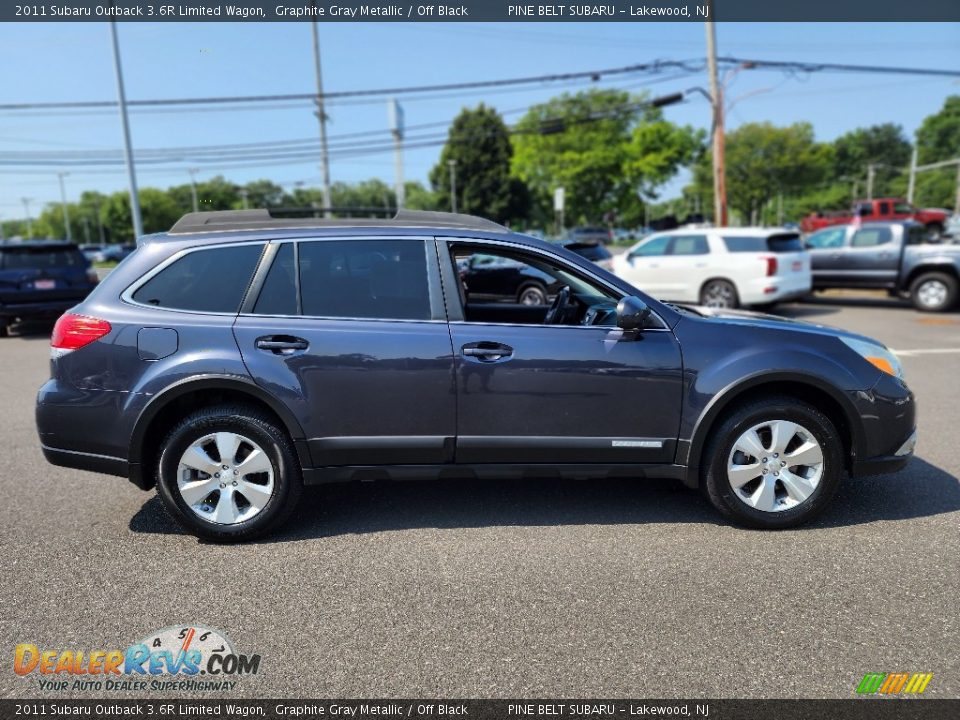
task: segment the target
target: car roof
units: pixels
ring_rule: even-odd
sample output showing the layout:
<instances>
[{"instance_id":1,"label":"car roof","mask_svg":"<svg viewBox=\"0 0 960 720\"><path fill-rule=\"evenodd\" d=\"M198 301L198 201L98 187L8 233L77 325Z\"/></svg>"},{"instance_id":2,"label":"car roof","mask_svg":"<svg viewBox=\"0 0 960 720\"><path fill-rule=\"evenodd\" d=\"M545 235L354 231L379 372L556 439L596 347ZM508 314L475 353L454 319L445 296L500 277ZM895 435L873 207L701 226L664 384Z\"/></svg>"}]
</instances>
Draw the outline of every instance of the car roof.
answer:
<instances>
[{"instance_id":1,"label":"car roof","mask_svg":"<svg viewBox=\"0 0 960 720\"><path fill-rule=\"evenodd\" d=\"M652 236L673 236L695 234L713 233L729 234L744 237L764 237L777 234L798 235L798 230L780 227L708 227L706 228L678 228L670 230L652 233L644 238L645 240Z\"/></svg>"}]
</instances>

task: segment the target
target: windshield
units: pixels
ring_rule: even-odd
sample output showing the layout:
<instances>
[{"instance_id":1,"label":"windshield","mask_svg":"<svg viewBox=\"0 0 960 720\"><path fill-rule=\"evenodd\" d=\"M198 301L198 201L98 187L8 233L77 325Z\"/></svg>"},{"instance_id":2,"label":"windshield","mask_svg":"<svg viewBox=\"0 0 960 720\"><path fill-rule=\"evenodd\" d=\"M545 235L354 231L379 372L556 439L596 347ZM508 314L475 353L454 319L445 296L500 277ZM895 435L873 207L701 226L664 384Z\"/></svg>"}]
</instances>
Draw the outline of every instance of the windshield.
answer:
<instances>
[{"instance_id":1,"label":"windshield","mask_svg":"<svg viewBox=\"0 0 960 720\"><path fill-rule=\"evenodd\" d=\"M84 268L86 263L81 253L74 248L8 248L0 249L0 269L6 270L19 269L70 268Z\"/></svg>"}]
</instances>

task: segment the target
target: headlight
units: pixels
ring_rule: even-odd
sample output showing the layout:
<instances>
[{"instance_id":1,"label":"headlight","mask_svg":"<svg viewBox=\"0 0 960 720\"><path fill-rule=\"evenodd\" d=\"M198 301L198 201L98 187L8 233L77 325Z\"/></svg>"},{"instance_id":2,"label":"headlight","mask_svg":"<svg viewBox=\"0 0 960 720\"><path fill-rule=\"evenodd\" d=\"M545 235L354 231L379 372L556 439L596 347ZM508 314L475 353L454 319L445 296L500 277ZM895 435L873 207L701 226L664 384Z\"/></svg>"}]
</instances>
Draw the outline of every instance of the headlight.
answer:
<instances>
[{"instance_id":1,"label":"headlight","mask_svg":"<svg viewBox=\"0 0 960 720\"><path fill-rule=\"evenodd\" d=\"M903 378L903 367L895 354L883 345L842 336L839 339L873 365L884 372L899 378Z\"/></svg>"}]
</instances>

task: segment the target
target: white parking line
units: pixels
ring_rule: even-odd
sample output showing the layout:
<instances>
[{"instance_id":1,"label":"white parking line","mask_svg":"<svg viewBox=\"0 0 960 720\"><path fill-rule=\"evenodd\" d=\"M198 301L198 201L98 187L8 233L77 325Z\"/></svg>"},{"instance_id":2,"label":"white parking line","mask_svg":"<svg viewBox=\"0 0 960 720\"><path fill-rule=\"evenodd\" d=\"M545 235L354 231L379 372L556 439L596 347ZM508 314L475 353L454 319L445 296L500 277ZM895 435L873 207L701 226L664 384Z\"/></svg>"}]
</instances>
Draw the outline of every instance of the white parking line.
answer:
<instances>
[{"instance_id":1,"label":"white parking line","mask_svg":"<svg viewBox=\"0 0 960 720\"><path fill-rule=\"evenodd\" d=\"M910 357L923 355L942 354L955 354L960 353L960 348L930 348L928 349L894 350L893 351L897 355L903 357Z\"/></svg>"}]
</instances>

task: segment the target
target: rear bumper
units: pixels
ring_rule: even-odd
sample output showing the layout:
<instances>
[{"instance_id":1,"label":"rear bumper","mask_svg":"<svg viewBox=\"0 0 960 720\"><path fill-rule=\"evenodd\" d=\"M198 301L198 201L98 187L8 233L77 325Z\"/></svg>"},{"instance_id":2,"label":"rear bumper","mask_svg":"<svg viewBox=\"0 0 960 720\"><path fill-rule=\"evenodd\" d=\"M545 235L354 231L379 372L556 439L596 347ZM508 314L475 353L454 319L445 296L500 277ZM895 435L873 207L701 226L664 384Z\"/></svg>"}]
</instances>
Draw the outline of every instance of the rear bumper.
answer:
<instances>
[{"instance_id":1,"label":"rear bumper","mask_svg":"<svg viewBox=\"0 0 960 720\"><path fill-rule=\"evenodd\" d=\"M795 276L771 276L752 281L741 290L742 294L741 301L744 305L784 302L801 298L809 294L812 288L812 281L810 276L799 272L792 274Z\"/></svg>"}]
</instances>

